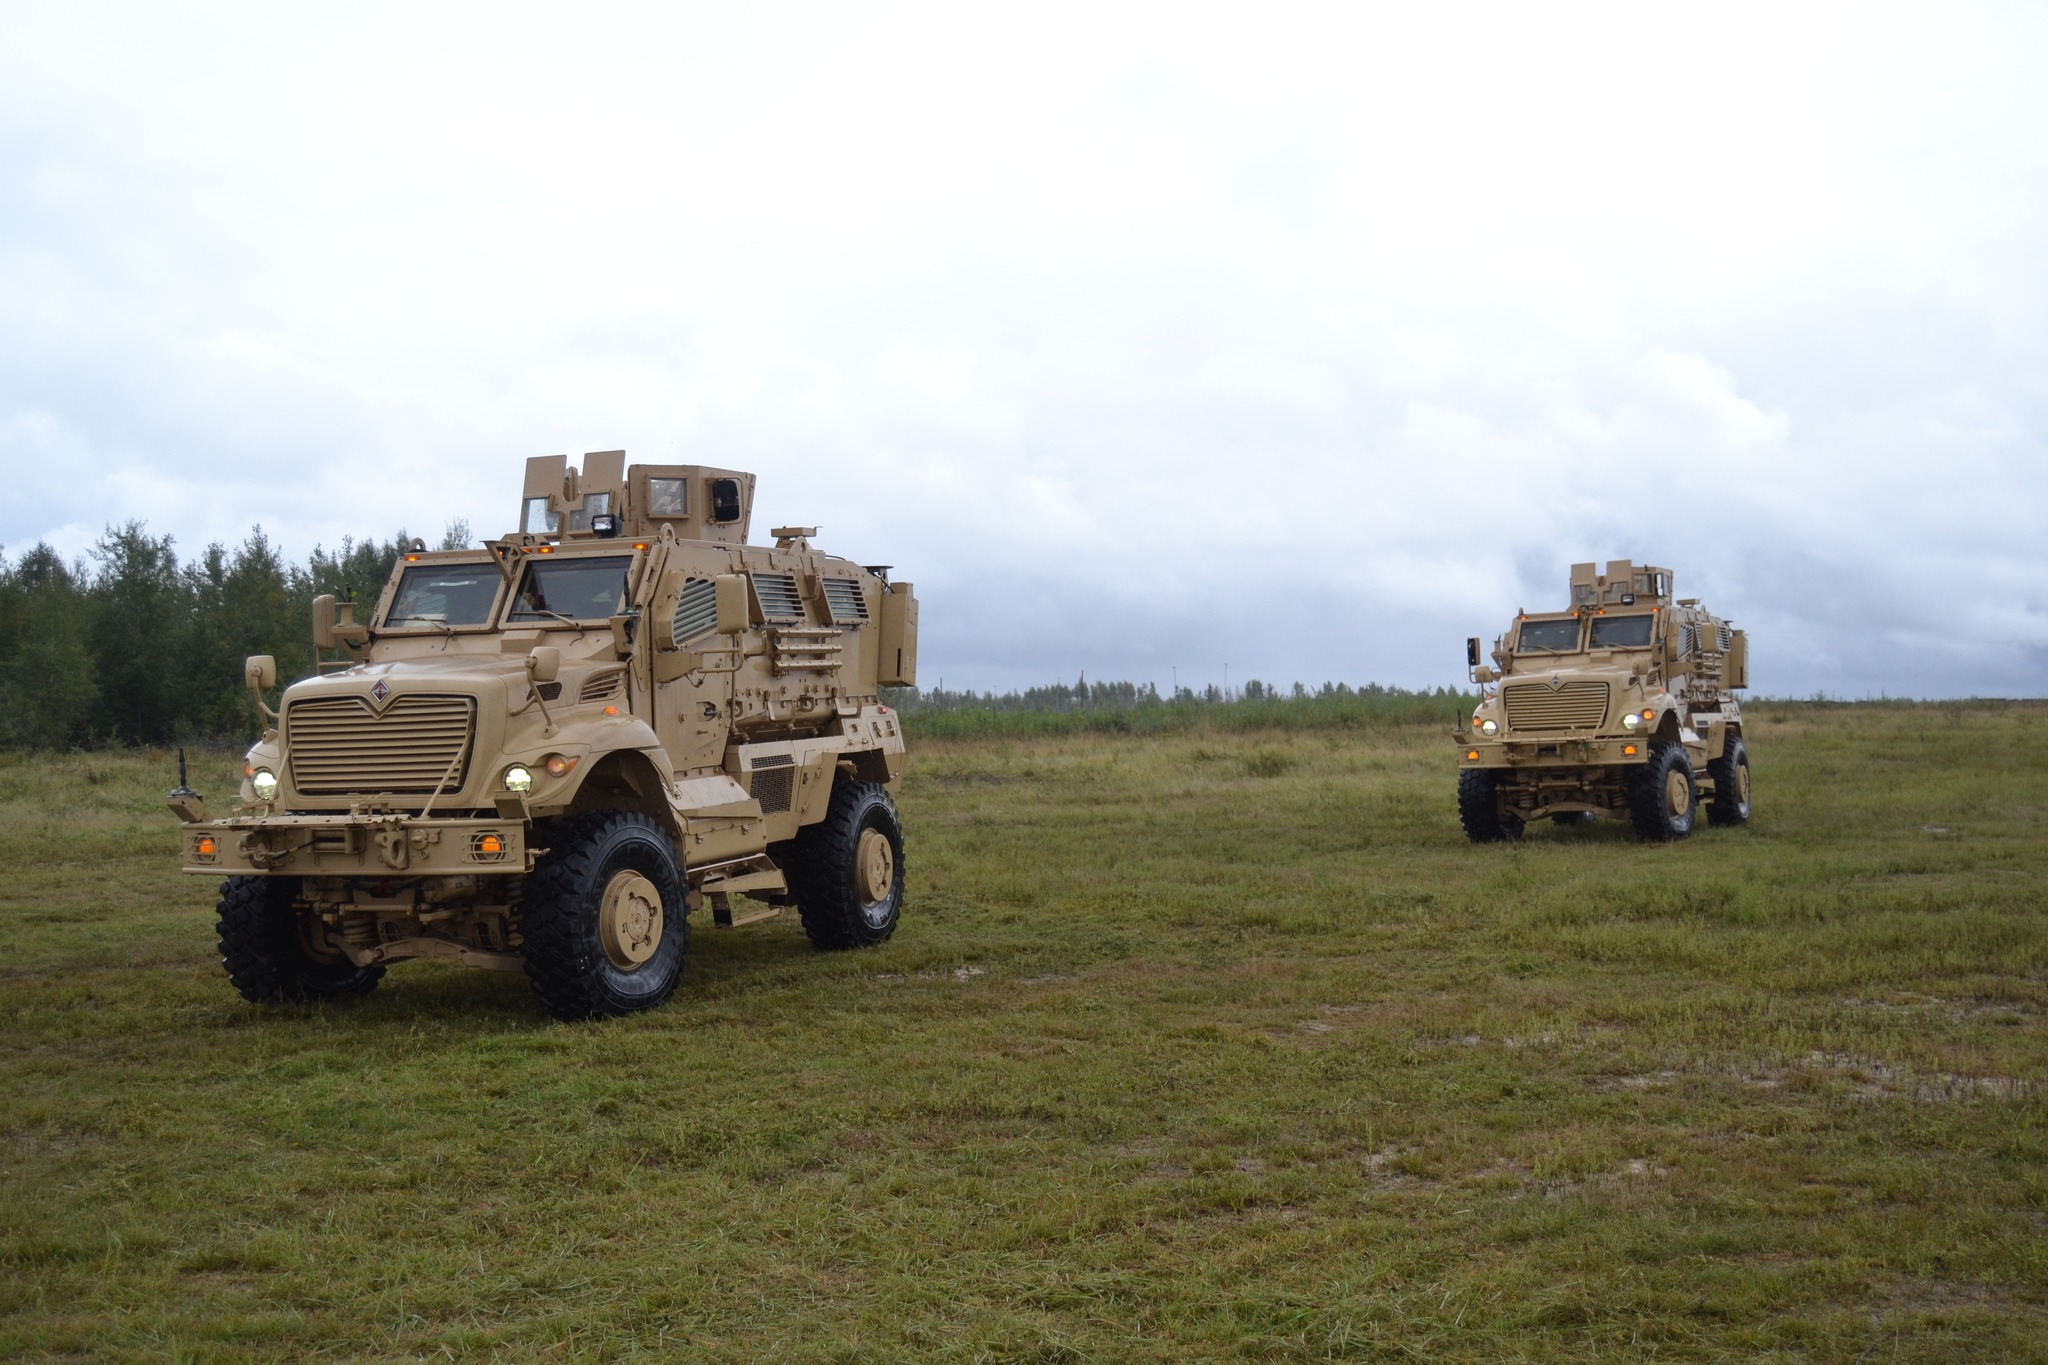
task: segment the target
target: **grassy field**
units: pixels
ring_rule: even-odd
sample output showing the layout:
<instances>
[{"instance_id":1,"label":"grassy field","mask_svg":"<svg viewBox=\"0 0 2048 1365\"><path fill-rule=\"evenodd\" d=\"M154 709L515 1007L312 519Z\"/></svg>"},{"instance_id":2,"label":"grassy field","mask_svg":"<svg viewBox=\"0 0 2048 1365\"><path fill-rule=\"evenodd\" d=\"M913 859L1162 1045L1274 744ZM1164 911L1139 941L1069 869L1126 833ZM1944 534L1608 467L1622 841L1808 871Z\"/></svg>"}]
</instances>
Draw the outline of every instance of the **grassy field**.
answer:
<instances>
[{"instance_id":1,"label":"grassy field","mask_svg":"<svg viewBox=\"0 0 2048 1365\"><path fill-rule=\"evenodd\" d=\"M1752 827L1643 848L1618 825L1537 829L1521 846L1470 848L1455 825L1449 740L1437 728L960 740L921 745L905 791L913 898L895 942L870 954L819 956L787 922L695 936L685 989L662 1011L598 1027L547 1022L518 978L409 964L361 1005L264 1013L235 998L211 956L211 886L176 874L162 757L0 758L0 1355L202 1360L341 1358L1152 1361L1357 1358L2048 1359L2048 794L2048 706L1760 706L1751 724L1759 813ZM230 760L213 755L195 785L224 793Z\"/></svg>"}]
</instances>

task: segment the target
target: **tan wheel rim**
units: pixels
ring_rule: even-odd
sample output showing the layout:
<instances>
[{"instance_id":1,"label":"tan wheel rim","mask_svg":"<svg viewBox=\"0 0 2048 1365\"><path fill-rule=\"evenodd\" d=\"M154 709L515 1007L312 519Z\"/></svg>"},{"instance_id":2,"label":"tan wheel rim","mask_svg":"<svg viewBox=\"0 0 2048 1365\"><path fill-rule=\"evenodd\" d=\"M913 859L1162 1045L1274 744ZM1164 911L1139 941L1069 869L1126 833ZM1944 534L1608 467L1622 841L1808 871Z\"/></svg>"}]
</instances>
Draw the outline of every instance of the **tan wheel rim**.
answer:
<instances>
[{"instance_id":1,"label":"tan wheel rim","mask_svg":"<svg viewBox=\"0 0 2048 1365\"><path fill-rule=\"evenodd\" d=\"M1750 773L1747 763L1736 764L1736 782L1738 801L1744 806L1748 806L1750 799Z\"/></svg>"},{"instance_id":2,"label":"tan wheel rim","mask_svg":"<svg viewBox=\"0 0 2048 1365\"><path fill-rule=\"evenodd\" d=\"M628 869L616 873L606 885L601 903L599 928L602 946L609 960L622 970L633 970L650 959L658 949L663 936L663 911L659 891L649 879L636 871Z\"/></svg>"},{"instance_id":3,"label":"tan wheel rim","mask_svg":"<svg viewBox=\"0 0 2048 1365\"><path fill-rule=\"evenodd\" d=\"M872 905L886 900L893 889L894 873L894 851L888 837L878 829L868 828L861 833L856 861L860 895L863 902Z\"/></svg>"},{"instance_id":4,"label":"tan wheel rim","mask_svg":"<svg viewBox=\"0 0 2048 1365\"><path fill-rule=\"evenodd\" d=\"M1681 770L1675 769L1667 776L1667 803L1670 814L1675 819L1682 819L1689 810L1691 799L1691 785L1686 774Z\"/></svg>"}]
</instances>

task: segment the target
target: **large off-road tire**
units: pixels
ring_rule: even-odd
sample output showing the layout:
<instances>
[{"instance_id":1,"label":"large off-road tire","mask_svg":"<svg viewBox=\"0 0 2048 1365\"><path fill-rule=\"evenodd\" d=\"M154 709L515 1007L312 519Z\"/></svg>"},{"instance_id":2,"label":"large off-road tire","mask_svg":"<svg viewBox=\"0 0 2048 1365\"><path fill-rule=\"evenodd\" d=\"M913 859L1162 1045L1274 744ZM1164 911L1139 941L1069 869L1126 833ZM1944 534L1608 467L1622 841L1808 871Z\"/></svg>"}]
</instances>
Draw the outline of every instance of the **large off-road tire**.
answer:
<instances>
[{"instance_id":1,"label":"large off-road tire","mask_svg":"<svg viewBox=\"0 0 2048 1365\"><path fill-rule=\"evenodd\" d=\"M1495 773L1492 769L1463 769L1459 776L1458 800L1461 825L1471 842L1482 843L1520 839L1524 830L1524 823L1520 817L1501 811Z\"/></svg>"},{"instance_id":2,"label":"large off-road tire","mask_svg":"<svg viewBox=\"0 0 2048 1365\"><path fill-rule=\"evenodd\" d=\"M549 849L526 880L521 911L522 953L531 988L551 1014L566 1020L614 1017L660 1005L672 995L681 977L687 944L686 887L677 855L668 833L651 818L635 812L592 812L562 821L543 836Z\"/></svg>"},{"instance_id":3,"label":"large off-road tire","mask_svg":"<svg viewBox=\"0 0 2048 1365\"><path fill-rule=\"evenodd\" d=\"M300 887L298 879L289 877L237 876L221 882L217 914L217 931L222 964L232 984L245 999L261 1004L360 997L373 991L386 970L381 964L359 968L294 907Z\"/></svg>"},{"instance_id":4,"label":"large off-road tire","mask_svg":"<svg viewBox=\"0 0 2048 1365\"><path fill-rule=\"evenodd\" d=\"M895 931L903 905L905 884L904 846L900 820L888 791L882 784L841 779L836 783L825 820L800 830L792 849L789 879L806 934L820 950L871 947L886 941Z\"/></svg>"},{"instance_id":5,"label":"large off-road tire","mask_svg":"<svg viewBox=\"0 0 2048 1365\"><path fill-rule=\"evenodd\" d=\"M1698 787L1684 745L1672 740L1652 740L1649 760L1632 776L1629 792L1630 819L1639 837L1646 841L1663 842L1687 837L1694 829L1698 806Z\"/></svg>"},{"instance_id":6,"label":"large off-road tire","mask_svg":"<svg viewBox=\"0 0 2048 1365\"><path fill-rule=\"evenodd\" d=\"M1738 735L1727 738L1722 756L1708 762L1708 773L1714 784L1714 793L1708 803L1707 811L1709 823L1716 826L1731 826L1747 823L1751 812L1750 767L1745 745Z\"/></svg>"}]
</instances>

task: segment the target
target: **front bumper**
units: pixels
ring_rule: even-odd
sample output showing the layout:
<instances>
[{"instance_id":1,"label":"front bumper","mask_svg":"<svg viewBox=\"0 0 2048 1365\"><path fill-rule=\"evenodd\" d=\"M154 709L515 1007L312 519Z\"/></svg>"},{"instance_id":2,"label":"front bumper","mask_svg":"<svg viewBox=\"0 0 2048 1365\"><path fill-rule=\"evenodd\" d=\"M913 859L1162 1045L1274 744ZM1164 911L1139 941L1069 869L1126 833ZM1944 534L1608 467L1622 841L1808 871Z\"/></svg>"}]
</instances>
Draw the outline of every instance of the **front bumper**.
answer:
<instances>
[{"instance_id":1,"label":"front bumper","mask_svg":"<svg viewBox=\"0 0 2048 1365\"><path fill-rule=\"evenodd\" d=\"M1458 735L1460 768L1503 768L1611 766L1647 763L1650 748L1647 736L1482 739L1466 732Z\"/></svg>"},{"instance_id":2,"label":"front bumper","mask_svg":"<svg viewBox=\"0 0 2048 1365\"><path fill-rule=\"evenodd\" d=\"M523 874L531 870L536 851L528 846L523 820L420 818L399 814L344 813L237 817L185 825L180 829L183 871L243 875L348 876Z\"/></svg>"}]
</instances>

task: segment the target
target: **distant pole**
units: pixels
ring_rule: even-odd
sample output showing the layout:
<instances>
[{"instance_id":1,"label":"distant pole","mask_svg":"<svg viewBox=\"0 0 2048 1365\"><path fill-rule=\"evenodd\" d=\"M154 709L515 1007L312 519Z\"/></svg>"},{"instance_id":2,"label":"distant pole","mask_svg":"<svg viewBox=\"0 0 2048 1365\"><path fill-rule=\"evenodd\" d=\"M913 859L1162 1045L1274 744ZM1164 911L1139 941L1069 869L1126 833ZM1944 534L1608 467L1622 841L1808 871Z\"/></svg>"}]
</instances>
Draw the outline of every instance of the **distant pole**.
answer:
<instances>
[{"instance_id":1,"label":"distant pole","mask_svg":"<svg viewBox=\"0 0 2048 1365\"><path fill-rule=\"evenodd\" d=\"M1177 671L1177 664L1172 669L1173 682L1172 685L1172 696L1176 698L1178 694Z\"/></svg>"},{"instance_id":2,"label":"distant pole","mask_svg":"<svg viewBox=\"0 0 2048 1365\"><path fill-rule=\"evenodd\" d=\"M1223 699L1227 702L1230 698L1230 691L1228 677L1228 665L1227 661L1223 664L1224 678Z\"/></svg>"}]
</instances>

